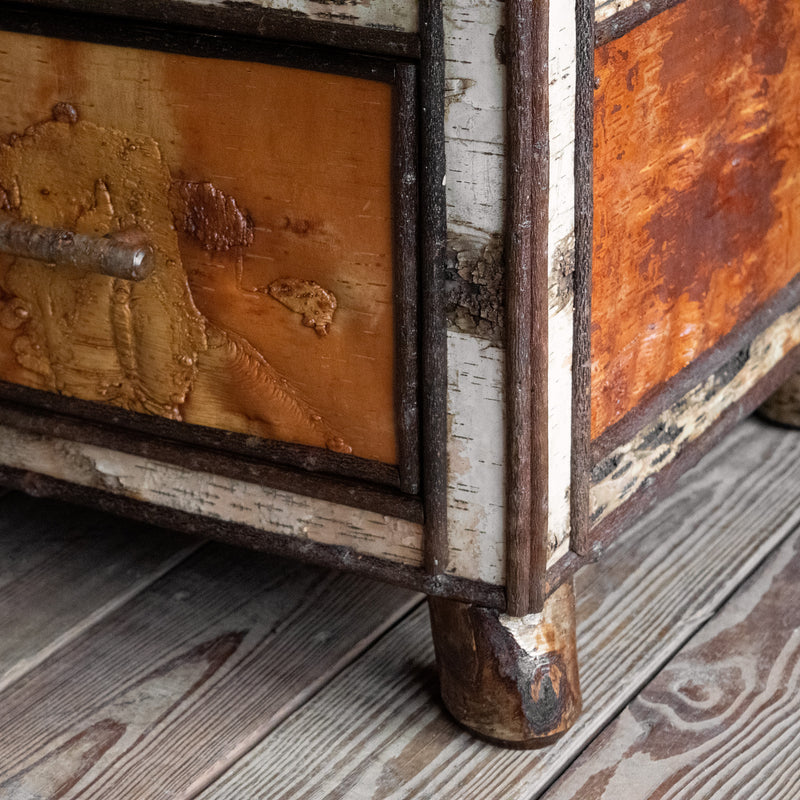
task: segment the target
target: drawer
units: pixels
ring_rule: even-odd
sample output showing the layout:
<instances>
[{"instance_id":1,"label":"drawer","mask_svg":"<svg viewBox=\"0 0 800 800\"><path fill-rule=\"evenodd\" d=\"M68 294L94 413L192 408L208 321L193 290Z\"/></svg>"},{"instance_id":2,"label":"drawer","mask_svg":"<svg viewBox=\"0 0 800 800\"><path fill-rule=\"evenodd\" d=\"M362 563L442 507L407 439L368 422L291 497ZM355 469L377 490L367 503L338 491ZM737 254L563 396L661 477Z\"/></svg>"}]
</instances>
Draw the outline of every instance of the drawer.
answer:
<instances>
[{"instance_id":1,"label":"drawer","mask_svg":"<svg viewBox=\"0 0 800 800\"><path fill-rule=\"evenodd\" d=\"M55 17L49 25L58 36L0 31L3 66L0 161L0 206L6 219L93 237L141 236L155 252L155 270L144 280L128 281L18 255L0 255L0 381L36 391L24 397L46 407L55 394L62 409L100 419L98 405L130 412L126 423L147 431L146 414L174 422L159 429L170 435L288 463L313 462L329 473L367 478L414 494L418 491L416 173L416 82L414 66L376 57L319 53L296 46L149 30L134 25L112 37L107 28L70 30Z\"/></svg>"}]
</instances>

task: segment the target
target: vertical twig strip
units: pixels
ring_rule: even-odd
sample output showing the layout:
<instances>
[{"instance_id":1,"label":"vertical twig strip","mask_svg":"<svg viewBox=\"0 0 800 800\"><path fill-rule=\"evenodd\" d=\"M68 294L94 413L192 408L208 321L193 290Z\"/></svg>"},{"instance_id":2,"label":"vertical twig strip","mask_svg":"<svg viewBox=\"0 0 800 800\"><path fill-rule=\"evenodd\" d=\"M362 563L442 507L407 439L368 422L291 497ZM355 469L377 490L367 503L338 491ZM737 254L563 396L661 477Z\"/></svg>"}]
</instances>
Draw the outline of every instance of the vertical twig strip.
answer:
<instances>
[{"instance_id":1,"label":"vertical twig strip","mask_svg":"<svg viewBox=\"0 0 800 800\"><path fill-rule=\"evenodd\" d=\"M531 380L532 407L531 480L531 570L528 601L528 611L540 611L544 605L549 521L548 507L549 421L548 381L549 347L548 332L549 226L550 130L549 106L549 0L533 0L532 41L533 77L531 99L533 121L532 241L531 282L532 323Z\"/></svg>"},{"instance_id":2,"label":"vertical twig strip","mask_svg":"<svg viewBox=\"0 0 800 800\"><path fill-rule=\"evenodd\" d=\"M402 490L411 494L418 494L420 488L419 449L420 444L418 387L418 311L417 294L418 278L417 269L418 259L417 232L419 182L418 175L416 83L418 71L414 65L398 64L395 71L393 127L393 196L396 207L396 217L394 237L394 268L395 350L397 362L395 368L396 393L395 402L399 419L398 432L398 463Z\"/></svg>"},{"instance_id":3,"label":"vertical twig strip","mask_svg":"<svg viewBox=\"0 0 800 800\"><path fill-rule=\"evenodd\" d=\"M420 128L422 162L422 188L420 205L422 273L421 279L422 328L421 332L423 391L420 392L423 436L423 486L425 521L425 568L431 574L443 573L448 559L447 522L447 485L446 350L447 346L443 280L444 276L446 237L444 106L445 73L443 15L441 0L420 0L421 71L420 78L422 110Z\"/></svg>"},{"instance_id":4,"label":"vertical twig strip","mask_svg":"<svg viewBox=\"0 0 800 800\"><path fill-rule=\"evenodd\" d=\"M594 67L594 32L595 22L594 5L591 0L576 0L577 28L577 72L575 130L576 136L575 155L576 258L573 276L574 286L573 409L572 421L573 441L571 471L571 488L570 547L580 555L585 555L589 550L591 445L590 415L591 409L591 292L593 213L593 151Z\"/></svg>"},{"instance_id":5,"label":"vertical twig strip","mask_svg":"<svg viewBox=\"0 0 800 800\"><path fill-rule=\"evenodd\" d=\"M507 415L507 496L506 529L508 614L521 617L543 605L544 552L547 526L547 211L549 152L547 133L547 2L524 0L509 0L507 5L508 61L507 66L508 168L506 240L507 286L506 399ZM542 60L542 34L544 38L544 65ZM540 106L543 93L546 102Z\"/></svg>"},{"instance_id":6,"label":"vertical twig strip","mask_svg":"<svg viewBox=\"0 0 800 800\"><path fill-rule=\"evenodd\" d=\"M532 320L531 287L533 143L531 88L533 81L532 48L532 4L523 0L510 0L507 4L507 187L506 228L507 334L506 348L507 472L506 544L508 613L519 617L528 612L531 557L531 493L532 401L531 384Z\"/></svg>"}]
</instances>

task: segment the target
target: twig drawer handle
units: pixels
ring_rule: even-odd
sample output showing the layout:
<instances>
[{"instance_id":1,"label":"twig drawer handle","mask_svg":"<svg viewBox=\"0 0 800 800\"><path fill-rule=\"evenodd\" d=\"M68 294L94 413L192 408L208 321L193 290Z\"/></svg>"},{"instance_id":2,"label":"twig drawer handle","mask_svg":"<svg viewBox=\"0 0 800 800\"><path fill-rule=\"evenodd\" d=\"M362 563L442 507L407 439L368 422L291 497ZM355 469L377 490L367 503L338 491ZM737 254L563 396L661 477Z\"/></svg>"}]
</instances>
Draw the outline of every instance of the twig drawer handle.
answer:
<instances>
[{"instance_id":1,"label":"twig drawer handle","mask_svg":"<svg viewBox=\"0 0 800 800\"><path fill-rule=\"evenodd\" d=\"M45 227L14 219L6 215L0 215L0 252L16 256L51 263L57 266L71 266L112 277L134 281L142 280L152 273L155 264L154 249L145 241L144 234L139 231L125 231L102 237L92 237L56 228Z\"/></svg>"}]
</instances>

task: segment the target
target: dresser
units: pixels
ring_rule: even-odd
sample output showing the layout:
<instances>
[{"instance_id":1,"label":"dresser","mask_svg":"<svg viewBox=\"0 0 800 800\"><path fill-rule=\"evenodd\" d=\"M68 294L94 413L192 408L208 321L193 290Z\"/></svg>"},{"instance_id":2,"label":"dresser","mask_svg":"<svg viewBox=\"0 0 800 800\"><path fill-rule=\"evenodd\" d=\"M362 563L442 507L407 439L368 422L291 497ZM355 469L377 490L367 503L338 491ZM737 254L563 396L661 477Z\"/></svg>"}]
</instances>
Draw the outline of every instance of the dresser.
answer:
<instances>
[{"instance_id":1,"label":"dresser","mask_svg":"<svg viewBox=\"0 0 800 800\"><path fill-rule=\"evenodd\" d=\"M800 7L788 0L581 0L575 3L468 0L261 0L29 0L2 4L0 30L0 483L32 494L65 498L196 534L360 573L428 594L444 703L459 721L485 738L518 746L545 745L565 731L581 711L571 578L738 421L789 380L800 365ZM790 386L770 408L791 408L798 391Z\"/></svg>"}]
</instances>

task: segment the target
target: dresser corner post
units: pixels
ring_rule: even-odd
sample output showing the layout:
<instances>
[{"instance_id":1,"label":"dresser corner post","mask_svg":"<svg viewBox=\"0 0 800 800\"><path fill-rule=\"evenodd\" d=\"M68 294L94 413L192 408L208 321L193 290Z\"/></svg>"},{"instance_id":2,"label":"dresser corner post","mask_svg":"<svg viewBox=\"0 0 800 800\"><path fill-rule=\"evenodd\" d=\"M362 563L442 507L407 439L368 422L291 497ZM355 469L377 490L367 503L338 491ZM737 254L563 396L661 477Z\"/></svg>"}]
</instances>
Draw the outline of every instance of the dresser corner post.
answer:
<instances>
[{"instance_id":1,"label":"dresser corner post","mask_svg":"<svg viewBox=\"0 0 800 800\"><path fill-rule=\"evenodd\" d=\"M547 599L542 612L520 617L511 617L496 610L434 597L428 599L443 702L454 718L462 725L483 738L507 746L533 748L548 745L565 733L576 722L582 703L579 682L575 627L575 602L572 581L568 580Z\"/></svg>"}]
</instances>

